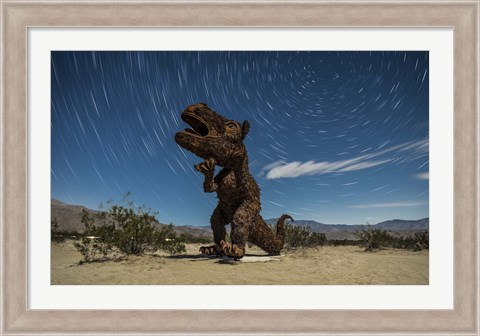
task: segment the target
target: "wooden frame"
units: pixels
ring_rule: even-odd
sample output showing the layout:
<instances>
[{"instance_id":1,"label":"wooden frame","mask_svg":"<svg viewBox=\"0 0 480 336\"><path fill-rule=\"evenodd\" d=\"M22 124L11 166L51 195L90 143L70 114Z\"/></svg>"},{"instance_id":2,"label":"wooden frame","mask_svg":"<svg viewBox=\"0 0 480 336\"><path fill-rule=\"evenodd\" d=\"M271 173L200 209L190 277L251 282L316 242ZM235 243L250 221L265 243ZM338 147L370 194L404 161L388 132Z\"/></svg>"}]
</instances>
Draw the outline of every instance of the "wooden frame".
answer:
<instances>
[{"instance_id":1,"label":"wooden frame","mask_svg":"<svg viewBox=\"0 0 480 336\"><path fill-rule=\"evenodd\" d=\"M297 2L264 1L174 2L144 2L106 1L97 3L77 1L43 2L15 0L1 2L2 17L2 117L1 121L2 143L1 151L2 191L1 213L2 237L1 333L7 335L58 334L161 334L282 334L306 333L313 334L432 334L479 335L478 285L478 156L478 41L479 3L475 1L366 2L362 1L332 3L319 1ZM269 26L390 27L454 27L454 301L454 309L450 310L233 310L226 311L162 310L33 310L27 309L27 163L27 29L40 26L45 27L100 26L121 27L132 26L181 26L204 27L246 26L265 27Z\"/></svg>"}]
</instances>

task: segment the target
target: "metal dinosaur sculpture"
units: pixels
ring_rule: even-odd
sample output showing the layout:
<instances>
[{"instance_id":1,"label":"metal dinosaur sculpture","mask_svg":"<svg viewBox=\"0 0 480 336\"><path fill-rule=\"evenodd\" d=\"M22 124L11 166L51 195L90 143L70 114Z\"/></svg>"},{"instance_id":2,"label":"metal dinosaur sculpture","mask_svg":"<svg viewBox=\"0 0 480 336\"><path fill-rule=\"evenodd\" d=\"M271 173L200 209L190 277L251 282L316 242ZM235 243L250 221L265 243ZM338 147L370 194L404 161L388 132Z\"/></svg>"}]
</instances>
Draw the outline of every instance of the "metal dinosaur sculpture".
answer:
<instances>
[{"instance_id":1,"label":"metal dinosaur sculpture","mask_svg":"<svg viewBox=\"0 0 480 336\"><path fill-rule=\"evenodd\" d=\"M283 247L285 238L284 223L286 219L294 220L288 215L284 214L277 220L275 233L267 224L261 216L260 191L258 185L249 171L247 151L243 142L250 129L249 121L245 121L241 124L234 120L230 120L215 112L202 102L187 107L182 113L180 118L192 127L176 133L175 140L177 144L205 160L195 166L195 169L204 174L205 178L203 186L205 192L216 192L219 201L211 217L211 227L213 231L215 245L200 248L200 252L220 256L224 255L238 259L244 257L247 240L271 254L279 254ZM226 224L231 224L230 243L226 242ZM218 174L214 177L216 165L223 167Z\"/></svg>"}]
</instances>

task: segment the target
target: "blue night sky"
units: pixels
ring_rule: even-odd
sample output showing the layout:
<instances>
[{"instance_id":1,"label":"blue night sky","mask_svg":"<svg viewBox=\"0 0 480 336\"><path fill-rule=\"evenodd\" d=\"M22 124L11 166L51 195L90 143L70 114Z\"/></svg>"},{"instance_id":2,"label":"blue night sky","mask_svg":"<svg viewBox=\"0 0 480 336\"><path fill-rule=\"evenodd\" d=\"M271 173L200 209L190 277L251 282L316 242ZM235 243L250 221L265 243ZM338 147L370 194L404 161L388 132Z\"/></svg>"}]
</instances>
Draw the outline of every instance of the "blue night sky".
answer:
<instances>
[{"instance_id":1,"label":"blue night sky","mask_svg":"<svg viewBox=\"0 0 480 336\"><path fill-rule=\"evenodd\" d=\"M188 104L203 102L228 118L239 121L248 120L252 127L245 141L249 155L250 169L261 188L262 214L264 218L274 218L286 212L296 219L309 219L332 224L354 224L375 223L390 219L417 219L428 217L428 185L429 91L428 52L334 52L253 52L249 51L229 52L204 51L198 52L104 52L70 52L56 51L52 54L51 83L52 92L51 111L51 196L66 203L83 205L93 209L111 199L119 201L126 192L132 192L131 199L158 212L159 222L181 225L207 225L216 203L216 194L203 192L203 176L192 167L203 160L179 147L174 140L175 133L188 127L180 118L180 114Z\"/></svg>"}]
</instances>

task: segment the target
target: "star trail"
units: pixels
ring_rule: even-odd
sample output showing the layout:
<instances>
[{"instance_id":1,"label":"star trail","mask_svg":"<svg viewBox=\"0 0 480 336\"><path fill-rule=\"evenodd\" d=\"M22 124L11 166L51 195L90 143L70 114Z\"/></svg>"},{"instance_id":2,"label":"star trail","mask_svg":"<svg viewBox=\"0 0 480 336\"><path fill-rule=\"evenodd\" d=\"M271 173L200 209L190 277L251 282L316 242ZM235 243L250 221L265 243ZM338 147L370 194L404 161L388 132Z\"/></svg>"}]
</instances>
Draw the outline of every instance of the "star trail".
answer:
<instances>
[{"instance_id":1,"label":"star trail","mask_svg":"<svg viewBox=\"0 0 480 336\"><path fill-rule=\"evenodd\" d=\"M226 117L239 121L248 120L252 127L245 141L249 155L250 169L261 188L262 216L270 219L287 212L297 219L310 219L325 223L342 224L376 223L388 219L417 219L428 217L429 147L429 54L422 51L234 51L201 51L197 52L169 51L52 51L51 57L51 196L65 202L95 208L109 199L119 200L128 191L134 201L159 212L158 220L179 225L209 225L209 218L216 205L216 195L203 193L203 176L192 167L203 160L175 144L174 134L188 126L180 119L180 112L190 104L203 102Z\"/></svg>"}]
</instances>

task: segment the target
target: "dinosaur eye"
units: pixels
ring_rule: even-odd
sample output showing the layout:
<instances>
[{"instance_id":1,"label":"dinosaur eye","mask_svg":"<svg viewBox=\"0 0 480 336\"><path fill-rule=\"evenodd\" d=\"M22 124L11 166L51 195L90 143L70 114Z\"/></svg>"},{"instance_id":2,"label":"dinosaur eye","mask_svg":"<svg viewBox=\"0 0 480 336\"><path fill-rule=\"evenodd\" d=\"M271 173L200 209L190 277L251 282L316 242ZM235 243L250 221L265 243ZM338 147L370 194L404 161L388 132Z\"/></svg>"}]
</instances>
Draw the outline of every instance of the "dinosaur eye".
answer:
<instances>
[{"instance_id":1,"label":"dinosaur eye","mask_svg":"<svg viewBox=\"0 0 480 336\"><path fill-rule=\"evenodd\" d=\"M225 124L225 128L226 132L231 133L235 132L239 129L239 125L235 122L234 121L230 121Z\"/></svg>"}]
</instances>

